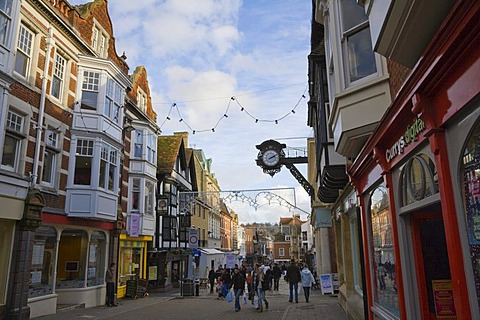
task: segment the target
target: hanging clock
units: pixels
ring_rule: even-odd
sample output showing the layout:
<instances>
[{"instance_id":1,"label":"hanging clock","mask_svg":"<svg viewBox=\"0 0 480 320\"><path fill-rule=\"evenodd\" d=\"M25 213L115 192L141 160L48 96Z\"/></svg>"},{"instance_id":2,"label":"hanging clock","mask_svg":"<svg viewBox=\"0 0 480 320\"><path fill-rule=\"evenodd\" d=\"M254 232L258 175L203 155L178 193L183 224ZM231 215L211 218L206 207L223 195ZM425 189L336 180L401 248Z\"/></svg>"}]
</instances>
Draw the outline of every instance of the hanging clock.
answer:
<instances>
[{"instance_id":1,"label":"hanging clock","mask_svg":"<svg viewBox=\"0 0 480 320\"><path fill-rule=\"evenodd\" d=\"M270 149L265 151L262 156L262 160L265 166L272 167L276 166L279 163L280 159L280 155L278 151L274 149Z\"/></svg>"}]
</instances>

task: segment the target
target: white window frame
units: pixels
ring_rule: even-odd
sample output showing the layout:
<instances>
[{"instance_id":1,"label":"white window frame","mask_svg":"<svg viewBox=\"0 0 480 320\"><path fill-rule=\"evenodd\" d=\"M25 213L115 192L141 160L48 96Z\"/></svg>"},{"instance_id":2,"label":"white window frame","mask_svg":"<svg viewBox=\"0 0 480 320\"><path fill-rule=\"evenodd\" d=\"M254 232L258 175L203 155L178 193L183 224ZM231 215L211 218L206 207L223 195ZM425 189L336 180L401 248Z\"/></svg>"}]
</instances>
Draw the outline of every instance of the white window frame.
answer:
<instances>
[{"instance_id":1,"label":"white window frame","mask_svg":"<svg viewBox=\"0 0 480 320\"><path fill-rule=\"evenodd\" d=\"M155 190L155 184L152 182L147 180L146 182L145 180L145 199L144 204L145 206L144 211L146 215L153 216L154 214L154 210Z\"/></svg>"},{"instance_id":2,"label":"white window frame","mask_svg":"<svg viewBox=\"0 0 480 320\"><path fill-rule=\"evenodd\" d=\"M105 58L107 55L107 46L109 38L109 37L106 31L96 22L95 22L93 26L92 35L92 47L96 53L97 53L100 58Z\"/></svg>"},{"instance_id":3,"label":"white window frame","mask_svg":"<svg viewBox=\"0 0 480 320\"><path fill-rule=\"evenodd\" d=\"M144 141L143 136L144 138L144 131L142 130L135 130L135 137L133 157L138 159L142 159L143 157Z\"/></svg>"},{"instance_id":4,"label":"white window frame","mask_svg":"<svg viewBox=\"0 0 480 320\"><path fill-rule=\"evenodd\" d=\"M16 51L14 69L14 73L22 78L27 79L30 73L31 65L33 54L35 35L33 31L32 31L23 24L20 24L17 43L16 47ZM26 59L22 65L22 71L17 71L17 61L20 57L24 57Z\"/></svg>"},{"instance_id":5,"label":"white window frame","mask_svg":"<svg viewBox=\"0 0 480 320\"><path fill-rule=\"evenodd\" d=\"M72 181L73 185L80 186L91 186L92 184L93 170L95 166L94 152L95 144L94 140L86 138L78 138L76 142L76 149L75 156L74 169ZM91 158L90 177L90 184L76 184L75 181L77 165L78 157Z\"/></svg>"},{"instance_id":6,"label":"white window frame","mask_svg":"<svg viewBox=\"0 0 480 320\"><path fill-rule=\"evenodd\" d=\"M285 255L285 249L283 248L279 248L279 257L284 257Z\"/></svg>"},{"instance_id":7,"label":"white window frame","mask_svg":"<svg viewBox=\"0 0 480 320\"><path fill-rule=\"evenodd\" d=\"M19 165L23 148L23 144L26 137L24 132L26 127L26 116L14 110L10 109L7 113L5 138L4 143L2 147L2 155L1 168L10 171L15 172L19 172ZM14 150L12 150L13 158L13 163L4 163L5 157L4 151L9 150L5 147L6 139L8 138L13 139L15 143Z\"/></svg>"},{"instance_id":8,"label":"white window frame","mask_svg":"<svg viewBox=\"0 0 480 320\"><path fill-rule=\"evenodd\" d=\"M343 71L344 82L345 88L348 88L364 82L377 76L381 68L381 63L377 56L374 53L372 47L372 53L376 70L370 74L364 76L354 80L351 80L350 74L351 74L350 60L350 56L348 46L348 38L361 32L366 30L370 36L369 30L369 23L367 15L364 21L348 29L349 30L344 30L342 19L343 19L343 11L341 7L341 0L337 4L337 8L340 34L338 35L341 42L342 58L341 60ZM349 0L351 1L356 3L356 0ZM369 45L371 45L371 41L369 41ZM332 30L336 30L333 27Z\"/></svg>"},{"instance_id":9,"label":"white window frame","mask_svg":"<svg viewBox=\"0 0 480 320\"><path fill-rule=\"evenodd\" d=\"M147 141L146 145L147 153L147 161L155 165L157 161L156 157L157 141L157 137L155 133L149 132L148 131L146 139Z\"/></svg>"},{"instance_id":10,"label":"white window frame","mask_svg":"<svg viewBox=\"0 0 480 320\"><path fill-rule=\"evenodd\" d=\"M83 79L82 84L82 96L80 106L81 111L90 111L97 112L98 108L99 92L100 86L101 76L100 72L88 70L84 70L82 75ZM94 106L92 106L85 104L86 107L82 107L84 106L83 100L84 101L86 93L90 92L97 95L95 101Z\"/></svg>"},{"instance_id":11,"label":"white window frame","mask_svg":"<svg viewBox=\"0 0 480 320\"><path fill-rule=\"evenodd\" d=\"M53 128L48 128L45 133L45 147L43 161L42 171L41 184L50 187L54 187L56 183L56 179L55 179L60 151L59 147L61 138L60 133ZM50 154L51 159L48 164L47 162L46 164L47 154ZM47 165L50 167L49 171L50 172L46 171Z\"/></svg>"},{"instance_id":12,"label":"white window frame","mask_svg":"<svg viewBox=\"0 0 480 320\"><path fill-rule=\"evenodd\" d=\"M15 0L4 0L0 7L0 44L6 46L7 46L8 37L9 31L11 27L12 14L13 2Z\"/></svg>"},{"instance_id":13,"label":"white window frame","mask_svg":"<svg viewBox=\"0 0 480 320\"><path fill-rule=\"evenodd\" d=\"M107 143L103 143L101 147L99 162L98 188L108 191L115 192L117 189L119 173L119 153L117 149ZM106 164L105 165L103 174L102 172L102 163Z\"/></svg>"},{"instance_id":14,"label":"white window frame","mask_svg":"<svg viewBox=\"0 0 480 320\"><path fill-rule=\"evenodd\" d=\"M51 86L51 93L50 91L51 96L59 100L60 101L62 101L64 82L65 72L67 64L67 60L60 54L59 55L58 50L55 54L53 70ZM58 95L57 97L54 93L55 83L58 83Z\"/></svg>"},{"instance_id":15,"label":"white window frame","mask_svg":"<svg viewBox=\"0 0 480 320\"><path fill-rule=\"evenodd\" d=\"M131 212L133 212L137 213L141 211L142 202L141 187L141 179L139 178L132 178L131 191ZM133 206L135 201L135 197L137 200L137 205L135 209Z\"/></svg>"},{"instance_id":16,"label":"white window frame","mask_svg":"<svg viewBox=\"0 0 480 320\"><path fill-rule=\"evenodd\" d=\"M121 110L123 95L122 88L113 78L108 78L106 81L106 85L104 107L103 114L108 118L118 124L119 124L121 119L122 119L120 111Z\"/></svg>"},{"instance_id":17,"label":"white window frame","mask_svg":"<svg viewBox=\"0 0 480 320\"><path fill-rule=\"evenodd\" d=\"M289 235L285 235L285 241L291 241L291 236Z\"/></svg>"}]
</instances>

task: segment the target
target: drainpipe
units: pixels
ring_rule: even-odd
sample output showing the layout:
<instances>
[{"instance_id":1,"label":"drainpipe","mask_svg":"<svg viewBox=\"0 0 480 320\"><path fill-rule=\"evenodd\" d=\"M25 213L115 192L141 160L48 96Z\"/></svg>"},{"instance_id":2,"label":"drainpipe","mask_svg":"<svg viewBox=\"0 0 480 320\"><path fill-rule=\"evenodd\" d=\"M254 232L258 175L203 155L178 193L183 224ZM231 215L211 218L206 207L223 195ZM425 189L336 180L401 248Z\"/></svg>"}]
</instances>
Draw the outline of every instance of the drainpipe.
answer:
<instances>
[{"instance_id":1,"label":"drainpipe","mask_svg":"<svg viewBox=\"0 0 480 320\"><path fill-rule=\"evenodd\" d=\"M45 64L43 73L41 93L40 103L39 110L38 119L36 131L37 131L35 142L35 151L33 163L33 171L31 179L31 188L35 188L37 183L39 162L41 146L44 115L46 95L46 91L48 78L48 71L50 62L51 50L55 44L53 37L53 27L48 27L49 34L46 40L46 53Z\"/></svg>"}]
</instances>

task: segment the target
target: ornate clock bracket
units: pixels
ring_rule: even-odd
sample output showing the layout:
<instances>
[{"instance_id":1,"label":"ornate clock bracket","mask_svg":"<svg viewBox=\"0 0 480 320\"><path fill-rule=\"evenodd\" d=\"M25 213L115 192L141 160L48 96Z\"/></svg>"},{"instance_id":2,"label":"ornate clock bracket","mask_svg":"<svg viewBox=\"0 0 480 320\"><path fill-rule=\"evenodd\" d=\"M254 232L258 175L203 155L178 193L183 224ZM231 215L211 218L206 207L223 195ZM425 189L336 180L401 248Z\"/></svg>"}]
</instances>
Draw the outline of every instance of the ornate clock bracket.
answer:
<instances>
[{"instance_id":1,"label":"ornate clock bracket","mask_svg":"<svg viewBox=\"0 0 480 320\"><path fill-rule=\"evenodd\" d=\"M257 154L256 164L262 168L264 173L271 175L272 177L277 173L281 171L281 166L284 165L289 169L292 175L313 199L314 196L314 188L310 184L303 176L299 170L295 167L294 163L301 163L305 164L308 163L308 157L286 157L283 149L286 148L286 144L282 144L274 140L268 140L255 147L259 150L258 156ZM264 156L268 154L273 152L278 154L279 160L275 162L269 163L268 158Z\"/></svg>"}]
</instances>

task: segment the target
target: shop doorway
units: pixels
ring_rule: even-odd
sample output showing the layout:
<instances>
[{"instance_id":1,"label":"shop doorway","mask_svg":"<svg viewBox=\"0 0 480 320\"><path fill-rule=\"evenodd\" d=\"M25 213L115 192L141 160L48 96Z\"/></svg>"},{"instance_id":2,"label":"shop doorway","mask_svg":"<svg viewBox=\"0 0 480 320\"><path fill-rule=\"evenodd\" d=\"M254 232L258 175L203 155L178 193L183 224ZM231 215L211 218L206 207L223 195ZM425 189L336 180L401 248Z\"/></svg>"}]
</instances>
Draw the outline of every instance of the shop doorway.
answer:
<instances>
[{"instance_id":1,"label":"shop doorway","mask_svg":"<svg viewBox=\"0 0 480 320\"><path fill-rule=\"evenodd\" d=\"M453 301L453 294L451 288L451 279L444 227L443 221L441 213L416 213L412 215L412 232L415 260L415 266L418 282L418 286L422 319L445 319L445 316L450 316L449 319L455 319L455 311Z\"/></svg>"}]
</instances>

